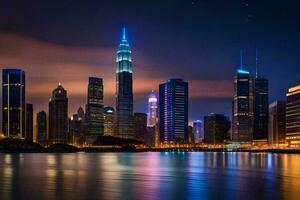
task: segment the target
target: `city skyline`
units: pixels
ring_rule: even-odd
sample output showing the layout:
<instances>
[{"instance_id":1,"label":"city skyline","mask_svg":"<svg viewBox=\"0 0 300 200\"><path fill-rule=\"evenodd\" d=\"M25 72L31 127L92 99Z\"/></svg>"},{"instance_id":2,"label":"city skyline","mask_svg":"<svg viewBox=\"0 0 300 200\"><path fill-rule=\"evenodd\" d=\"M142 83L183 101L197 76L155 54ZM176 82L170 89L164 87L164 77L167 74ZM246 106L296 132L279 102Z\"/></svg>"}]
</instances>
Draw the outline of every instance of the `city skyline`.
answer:
<instances>
[{"instance_id":1,"label":"city skyline","mask_svg":"<svg viewBox=\"0 0 300 200\"><path fill-rule=\"evenodd\" d=\"M36 17L34 21L28 19L28 5L43 10L39 3L24 5L24 9L19 14L11 19L6 11L0 13L3 19L10 19L8 24L4 20L0 24L2 50L10 49L5 54L0 52L3 68L21 68L25 70L27 75L27 100L35 105L34 112L47 108L47 103L51 89L61 82L69 93L70 104L69 114L74 113L79 105L84 106L86 93L87 77L92 76L104 78L105 92L104 106L114 106L115 82L114 72L115 68L114 60L115 54L115 48L121 35L120 28L125 24L129 30L129 42L133 44L134 59L133 63L135 67L133 72L135 101L134 112L147 112L147 94L153 89L157 92L159 84L172 77L179 77L189 81L190 88L190 122L212 112L221 113L230 116L231 111L232 83L233 75L239 63L238 51L244 48L245 62L254 76L255 68L255 47L259 48L261 65L260 72L270 80L270 97L269 102L285 99L286 89L297 84L297 75L299 71L297 57L298 53L295 40L298 41L296 33L290 34L292 26L288 26L297 15L292 8L274 3L268 13L264 13L265 3L251 3L247 6L239 1L234 1L225 5L221 3L212 8L210 3L197 2L194 4L176 1L169 3L163 2L160 6L133 1L129 1L125 12L123 3L113 6L108 5L108 10L114 8L118 11L122 10L119 16L114 16L112 21L107 22L94 12L89 16L85 17L78 23L71 23L63 27L66 23L76 21L77 17L72 15L74 11L90 11L90 7L86 5L80 5L75 1L73 5L60 4L60 9L68 6L75 10L64 13L60 10L56 11L63 16L71 15L75 19L62 18L62 22L55 19L48 19L52 15L48 12L42 15L34 10L30 13ZM223 15L219 11L225 6L234 14L225 17L223 22L216 21ZM162 13L165 20L161 21L150 14L152 9L158 12L165 9L169 12ZM209 16L198 22L184 14L189 12L196 18L203 15ZM144 14L139 13L140 19L136 18L135 12L130 12L137 8L143 9ZM49 27L40 24L39 16L44 20L50 23ZM275 15L280 7L285 11L279 16ZM215 11L213 16L200 7ZM255 15L254 19L246 17L248 12ZM181 8L183 16L174 15ZM151 20L158 28L157 34L154 26L150 24ZM269 27L275 22L279 25L275 28ZM210 92L211 87L215 87L215 93ZM101 11L102 9L97 3L95 7ZM54 32L59 26L61 33ZM49 10L54 9L52 5L48 5ZM223 31L222 37L218 38L221 33L218 29ZM283 79L279 84L276 80ZM88 27L83 28L86 22ZM232 26L233 31L228 30ZM178 24L173 23L178 20Z\"/></svg>"}]
</instances>

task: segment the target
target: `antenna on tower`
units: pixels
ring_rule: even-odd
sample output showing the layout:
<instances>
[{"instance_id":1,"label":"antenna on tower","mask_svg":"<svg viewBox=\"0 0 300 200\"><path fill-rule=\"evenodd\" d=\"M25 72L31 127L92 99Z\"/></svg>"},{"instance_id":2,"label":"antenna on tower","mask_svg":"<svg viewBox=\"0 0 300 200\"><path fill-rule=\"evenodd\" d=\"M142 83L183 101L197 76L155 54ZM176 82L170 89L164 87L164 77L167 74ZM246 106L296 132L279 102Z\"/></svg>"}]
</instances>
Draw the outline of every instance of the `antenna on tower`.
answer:
<instances>
[{"instance_id":1,"label":"antenna on tower","mask_svg":"<svg viewBox=\"0 0 300 200\"><path fill-rule=\"evenodd\" d=\"M259 66L258 59L258 48L256 48L256 72L255 73L257 79L258 76L258 64Z\"/></svg>"},{"instance_id":2,"label":"antenna on tower","mask_svg":"<svg viewBox=\"0 0 300 200\"><path fill-rule=\"evenodd\" d=\"M124 25L122 32L122 40L126 40L126 27Z\"/></svg>"},{"instance_id":3,"label":"antenna on tower","mask_svg":"<svg viewBox=\"0 0 300 200\"><path fill-rule=\"evenodd\" d=\"M241 48L240 53L240 69L243 70L243 51Z\"/></svg>"}]
</instances>

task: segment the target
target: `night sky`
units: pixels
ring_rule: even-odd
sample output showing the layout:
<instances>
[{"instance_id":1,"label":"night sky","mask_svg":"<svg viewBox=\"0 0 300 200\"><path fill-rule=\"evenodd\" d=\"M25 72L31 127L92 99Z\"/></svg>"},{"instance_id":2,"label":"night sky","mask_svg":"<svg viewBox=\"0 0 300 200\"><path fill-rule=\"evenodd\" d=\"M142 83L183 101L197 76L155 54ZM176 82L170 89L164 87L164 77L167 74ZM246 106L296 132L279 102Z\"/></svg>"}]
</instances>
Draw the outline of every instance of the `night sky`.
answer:
<instances>
[{"instance_id":1,"label":"night sky","mask_svg":"<svg viewBox=\"0 0 300 200\"><path fill-rule=\"evenodd\" d=\"M33 102L35 113L43 109L48 110L48 101L52 91L60 81L68 92L69 102L69 114L74 113L80 105L84 106L86 102L87 81L89 76L96 76L104 78L105 100L105 106L114 106L115 78L115 61L116 49L121 36L121 29L124 25L128 28L129 41L133 50L134 92L134 111L147 112L147 96L151 89L158 90L158 85L171 77L180 77L190 82L190 120L200 118L212 112L231 115L231 101L233 94L233 79L235 72L239 65L239 52L243 48L246 67L254 74L255 64L255 49L259 48L260 72L269 79L270 102L279 99L285 99L286 88L300 83L300 5L295 1L232 1L198 0L191 1L185 0L135 1L125 0L96 1L62 0L0 0L0 62L1 68L22 68L26 71L27 102Z\"/></svg>"}]
</instances>

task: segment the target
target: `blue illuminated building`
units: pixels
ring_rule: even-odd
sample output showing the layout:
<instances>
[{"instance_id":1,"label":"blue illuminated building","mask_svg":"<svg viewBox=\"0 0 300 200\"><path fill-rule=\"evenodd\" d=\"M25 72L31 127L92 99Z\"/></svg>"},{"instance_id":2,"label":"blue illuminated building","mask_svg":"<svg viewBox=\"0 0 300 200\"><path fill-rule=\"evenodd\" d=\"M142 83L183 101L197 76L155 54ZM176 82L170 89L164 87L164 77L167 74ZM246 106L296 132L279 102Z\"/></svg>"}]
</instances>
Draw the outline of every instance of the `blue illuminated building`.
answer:
<instances>
[{"instance_id":1,"label":"blue illuminated building","mask_svg":"<svg viewBox=\"0 0 300 200\"><path fill-rule=\"evenodd\" d=\"M187 142L188 138L188 83L181 79L171 79L164 83L159 85L159 111L160 133L160 142Z\"/></svg>"},{"instance_id":2,"label":"blue illuminated building","mask_svg":"<svg viewBox=\"0 0 300 200\"><path fill-rule=\"evenodd\" d=\"M233 112L232 120L233 118L232 131L232 136L231 136L234 141L241 142L252 142L253 136L253 86L252 79L250 75L249 71L244 69L242 53L241 54L241 60L240 69L238 69L234 80L234 91L233 108Z\"/></svg>"},{"instance_id":3,"label":"blue illuminated building","mask_svg":"<svg viewBox=\"0 0 300 200\"><path fill-rule=\"evenodd\" d=\"M120 138L133 139L135 138L133 123L133 99L132 72L132 68L131 49L126 37L126 31L124 27L122 37L122 38L117 51L116 66L116 131L115 136Z\"/></svg>"},{"instance_id":4,"label":"blue illuminated building","mask_svg":"<svg viewBox=\"0 0 300 200\"><path fill-rule=\"evenodd\" d=\"M25 72L20 69L3 69L2 74L2 108L3 116L2 120L3 128L3 134L8 137L25 137Z\"/></svg>"}]
</instances>

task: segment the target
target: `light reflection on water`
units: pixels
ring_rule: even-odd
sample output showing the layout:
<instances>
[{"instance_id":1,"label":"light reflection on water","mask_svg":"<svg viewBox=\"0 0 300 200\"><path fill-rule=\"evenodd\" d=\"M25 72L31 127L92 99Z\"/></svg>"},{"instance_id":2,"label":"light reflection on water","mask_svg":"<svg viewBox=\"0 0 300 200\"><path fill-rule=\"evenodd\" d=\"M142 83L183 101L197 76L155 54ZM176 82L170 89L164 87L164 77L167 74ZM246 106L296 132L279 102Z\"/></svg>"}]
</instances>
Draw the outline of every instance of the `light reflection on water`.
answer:
<instances>
[{"instance_id":1,"label":"light reflection on water","mask_svg":"<svg viewBox=\"0 0 300 200\"><path fill-rule=\"evenodd\" d=\"M175 153L81 153L59 154L0 154L0 199L131 199L155 200L162 199L299 199L300 191L300 155L284 154L250 153L223 153L209 152Z\"/></svg>"}]
</instances>

